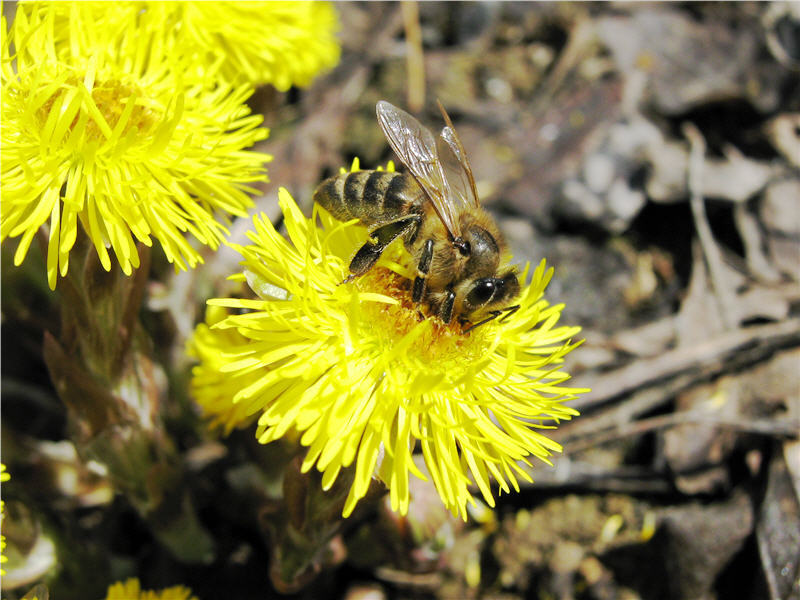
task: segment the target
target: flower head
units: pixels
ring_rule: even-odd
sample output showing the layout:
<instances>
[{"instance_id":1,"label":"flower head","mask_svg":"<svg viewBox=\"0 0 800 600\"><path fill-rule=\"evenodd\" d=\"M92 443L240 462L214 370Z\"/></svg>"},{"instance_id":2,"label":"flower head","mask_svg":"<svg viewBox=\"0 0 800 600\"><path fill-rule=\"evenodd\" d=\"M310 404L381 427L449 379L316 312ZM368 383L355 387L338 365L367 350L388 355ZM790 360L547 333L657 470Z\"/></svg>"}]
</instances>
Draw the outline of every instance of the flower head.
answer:
<instances>
[{"instance_id":1,"label":"flower head","mask_svg":"<svg viewBox=\"0 0 800 600\"><path fill-rule=\"evenodd\" d=\"M5 536L0 533L0 565L8 561L8 557L3 554L6 546ZM5 482L10 479L10 475L6 470L5 464L0 464L0 482ZM4 504L2 500L0 500L0 522L1 524L4 516ZM4 575L6 574L5 570L0 567L0 575Z\"/></svg>"},{"instance_id":2,"label":"flower head","mask_svg":"<svg viewBox=\"0 0 800 600\"><path fill-rule=\"evenodd\" d=\"M220 60L220 76L232 81L244 79L255 85L270 83L282 92L293 86L307 86L318 73L334 66L339 60L340 49L335 34L338 27L336 13L329 2L201 2L157 3L159 9L168 12L167 19L175 19L183 25L177 29L177 37L184 44L193 44L208 64Z\"/></svg>"},{"instance_id":3,"label":"flower head","mask_svg":"<svg viewBox=\"0 0 800 600\"><path fill-rule=\"evenodd\" d=\"M124 582L118 582L108 587L106 600L198 600L192 594L191 590L182 586L175 586L158 591L146 590L142 590L138 579L134 578L130 578Z\"/></svg>"},{"instance_id":4,"label":"flower head","mask_svg":"<svg viewBox=\"0 0 800 600\"><path fill-rule=\"evenodd\" d=\"M569 376L557 369L564 355L578 344L569 341L579 330L573 327L556 327L562 306L550 306L541 296L552 273L543 262L534 270L523 269L519 310L505 320L495 320L465 333L458 323L447 325L435 318L422 318L411 299L409 257L401 242L392 243L369 273L342 285L351 255L366 240L367 231L356 223L338 223L319 207L310 220L304 217L286 190L278 193L289 240L279 235L265 216L255 218L250 246L240 247L245 272L235 277L248 282L260 299L210 299L209 322L198 327L190 349L201 361L193 370L192 393L207 414L228 430L259 414L257 437L264 444L293 432L308 449L302 468L305 472L315 466L323 475L323 488L331 487L341 469L355 465L355 478L343 511L346 517L365 494L375 470L389 487L392 507L405 514L409 503L409 473L425 478L411 456L417 446L445 506L466 518L466 503L475 501L468 487L474 482L487 502L494 506L491 479L506 493L529 475L518 462L529 464L531 455L544 460L560 446L538 432L578 413L564 404L580 391L562 385ZM226 314L220 308L235 309L239 314Z\"/></svg>"},{"instance_id":5,"label":"flower head","mask_svg":"<svg viewBox=\"0 0 800 600\"><path fill-rule=\"evenodd\" d=\"M263 165L270 156L243 150L267 135L259 116L251 115L245 101L252 92L250 85L216 84L210 77L188 76L186 57L167 48L164 29L140 15L132 4L110 4L105 20L96 18L97 7L91 3L20 3L10 32L3 18L2 63L2 209L0 239L20 237L14 264L22 264L36 231L49 223L47 266L49 285L54 289L58 272L64 277L79 224L92 241L103 267L110 270L109 246L126 275L140 263L135 242L151 245L153 237L159 241L169 261L184 269L203 260L184 233L215 249L224 238L229 215L244 216L252 204L250 183L265 180Z\"/></svg>"},{"instance_id":6,"label":"flower head","mask_svg":"<svg viewBox=\"0 0 800 600\"><path fill-rule=\"evenodd\" d=\"M157 30L167 53L182 56L187 70L202 77L205 71L212 70L219 79L234 82L247 82L253 85L270 84L283 92L293 85L306 86L319 73L334 66L339 61L340 49L335 33L338 28L337 15L331 3L323 2L137 2L88 2L82 11L95 25L113 32L125 32L125 26L135 21L139 30ZM60 20L68 20L73 10L68 2L60 2L55 10Z\"/></svg>"}]
</instances>

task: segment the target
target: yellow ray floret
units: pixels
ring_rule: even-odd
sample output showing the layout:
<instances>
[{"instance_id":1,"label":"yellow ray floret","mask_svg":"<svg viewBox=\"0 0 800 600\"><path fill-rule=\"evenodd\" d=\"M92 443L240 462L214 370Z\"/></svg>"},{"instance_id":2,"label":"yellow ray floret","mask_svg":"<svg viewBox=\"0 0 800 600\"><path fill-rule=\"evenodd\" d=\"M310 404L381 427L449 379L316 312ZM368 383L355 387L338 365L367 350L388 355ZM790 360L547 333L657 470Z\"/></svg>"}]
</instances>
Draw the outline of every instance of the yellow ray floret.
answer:
<instances>
[{"instance_id":1,"label":"yellow ray floret","mask_svg":"<svg viewBox=\"0 0 800 600\"><path fill-rule=\"evenodd\" d=\"M174 586L157 591L151 590L142 590L139 580L135 578L130 578L123 582L118 582L108 587L106 600L197 600L197 597L192 595L191 589L181 586Z\"/></svg>"}]
</instances>

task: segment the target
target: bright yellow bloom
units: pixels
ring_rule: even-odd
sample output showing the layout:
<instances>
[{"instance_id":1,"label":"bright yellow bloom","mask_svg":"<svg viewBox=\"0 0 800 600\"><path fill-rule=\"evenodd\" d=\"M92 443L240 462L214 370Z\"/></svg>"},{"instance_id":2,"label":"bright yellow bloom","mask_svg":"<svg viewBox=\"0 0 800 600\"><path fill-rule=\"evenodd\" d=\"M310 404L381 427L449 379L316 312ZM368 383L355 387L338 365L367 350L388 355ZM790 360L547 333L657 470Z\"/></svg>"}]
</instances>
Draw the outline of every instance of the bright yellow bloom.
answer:
<instances>
[{"instance_id":1,"label":"bright yellow bloom","mask_svg":"<svg viewBox=\"0 0 800 600\"><path fill-rule=\"evenodd\" d=\"M8 561L8 557L5 556L4 553L6 546L5 536L0 534L0 564L6 563ZM0 576L6 576L6 571L0 567Z\"/></svg>"},{"instance_id":2,"label":"bright yellow bloom","mask_svg":"<svg viewBox=\"0 0 800 600\"><path fill-rule=\"evenodd\" d=\"M192 594L191 590L182 586L175 586L161 590L162 591L141 590L139 579L131 578L123 582L117 582L109 587L107 593L106 600L198 600Z\"/></svg>"},{"instance_id":3,"label":"bright yellow bloom","mask_svg":"<svg viewBox=\"0 0 800 600\"><path fill-rule=\"evenodd\" d=\"M0 534L0 565L8 561L8 557L3 554L6 547L6 543L5 536ZM10 479L10 475L6 470L5 464L0 464L0 483L8 481ZM0 499L0 522L1 524L4 516L4 502ZM4 569L0 568L0 575L5 575L6 573Z\"/></svg>"},{"instance_id":4,"label":"bright yellow bloom","mask_svg":"<svg viewBox=\"0 0 800 600\"><path fill-rule=\"evenodd\" d=\"M181 44L193 44L198 50L201 62L212 63L220 60L220 75L231 81L243 79L257 85L268 83L283 92L293 86L307 86L317 74L336 65L339 59L340 49L335 34L338 28L337 15L329 2L273 2L201 2L157 3L159 9L171 14L166 15L167 21L176 20L183 25L175 30Z\"/></svg>"},{"instance_id":5,"label":"bright yellow bloom","mask_svg":"<svg viewBox=\"0 0 800 600\"><path fill-rule=\"evenodd\" d=\"M157 30L168 53L183 55L185 66L202 77L205 71L212 71L216 77L233 82L245 81L254 85L271 84L283 92L293 86L307 86L317 74L336 65L341 54L336 35L338 21L333 5L327 2L274 2L84 2L84 15L90 15L95 25L116 33L124 32L125 25L135 20L139 29ZM56 11L60 19L68 18L71 10L69 2L58 2Z\"/></svg>"},{"instance_id":6,"label":"bright yellow bloom","mask_svg":"<svg viewBox=\"0 0 800 600\"><path fill-rule=\"evenodd\" d=\"M21 264L37 231L49 221L47 260L48 282L54 289L58 273L64 276L80 224L94 245L104 269L111 269L110 246L126 275L139 265L136 241L149 246L156 237L170 262L183 269L203 261L200 252L183 234L188 233L201 243L216 249L226 235L229 215L244 216L252 205L250 183L265 180L263 165L270 156L244 150L267 135L261 116L251 115L245 101L253 91L249 85L212 84L191 71L179 54L166 48L163 30L128 6L110 2L108 12L118 10L114 19L95 21L92 4L20 3L10 33L3 19L2 64L2 207L0 240L21 236L14 263Z\"/></svg>"},{"instance_id":7,"label":"bright yellow bloom","mask_svg":"<svg viewBox=\"0 0 800 600\"><path fill-rule=\"evenodd\" d=\"M0 533L0 565L8 561L8 557L3 554L6 546L5 536ZM6 470L5 464L0 464L0 482L4 482L10 480L10 475ZM0 524L2 523L4 512L4 503L0 499ZM5 570L0 567L0 575L4 575L6 574Z\"/></svg>"},{"instance_id":8,"label":"bright yellow bloom","mask_svg":"<svg viewBox=\"0 0 800 600\"><path fill-rule=\"evenodd\" d=\"M445 325L436 318L422 319L411 300L409 258L401 242L392 243L374 268L351 283L343 284L351 255L366 240L367 231L356 223L338 223L318 207L311 220L304 217L285 189L278 194L289 239L280 236L265 216L254 218L255 231L249 234L252 244L240 248L244 272L233 278L248 282L260 299L210 299L209 322L198 326L190 349L201 362L193 369L192 392L206 414L228 430L251 421L259 413L257 438L265 444L292 432L309 448L302 467L305 472L314 466L323 473L323 488L330 488L342 468L355 465L355 478L343 511L346 517L365 494L375 473L389 486L392 508L406 514L409 502L409 472L424 478L411 457L418 447L445 506L466 518L466 503L475 503L469 487L474 480L487 503L494 506L491 479L505 493L530 476L520 465L533 455L544 461L561 446L538 432L578 413L564 404L581 391L562 385L570 377L557 369L564 355L577 345L569 340L580 331L574 327L555 327L563 306L550 306L541 296L552 274L543 261L532 273L527 266L521 276L520 310L504 320L494 320L465 334L459 324ZM220 307L233 309L237 314L226 315Z\"/></svg>"}]
</instances>

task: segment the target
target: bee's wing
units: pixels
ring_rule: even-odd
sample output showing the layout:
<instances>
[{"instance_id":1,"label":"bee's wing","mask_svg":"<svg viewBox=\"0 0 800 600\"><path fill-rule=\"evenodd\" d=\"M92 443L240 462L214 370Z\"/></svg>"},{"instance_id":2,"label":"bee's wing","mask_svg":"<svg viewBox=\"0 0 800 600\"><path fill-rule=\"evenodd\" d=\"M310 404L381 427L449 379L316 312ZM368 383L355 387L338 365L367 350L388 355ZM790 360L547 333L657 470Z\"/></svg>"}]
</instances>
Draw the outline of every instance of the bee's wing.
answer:
<instances>
[{"instance_id":1,"label":"bee's wing","mask_svg":"<svg viewBox=\"0 0 800 600\"><path fill-rule=\"evenodd\" d=\"M444 168L446 178L450 186L454 202L462 203L464 208L479 207L480 203L472 170L463 146L448 115L440 101L436 100L447 126L442 130L438 143L438 150L441 162Z\"/></svg>"},{"instance_id":2,"label":"bee's wing","mask_svg":"<svg viewBox=\"0 0 800 600\"><path fill-rule=\"evenodd\" d=\"M480 206L471 169L465 155L460 151L455 130L448 126L443 129L437 141L437 148L440 159L450 190L451 203L461 210Z\"/></svg>"},{"instance_id":3,"label":"bee's wing","mask_svg":"<svg viewBox=\"0 0 800 600\"><path fill-rule=\"evenodd\" d=\"M422 125L413 116L385 101L378 101L376 108L378 121L391 147L415 178L430 200L438 216L454 239L460 237L460 229L458 223L458 210L452 199L453 195L438 154L436 141L432 133Z\"/></svg>"}]
</instances>

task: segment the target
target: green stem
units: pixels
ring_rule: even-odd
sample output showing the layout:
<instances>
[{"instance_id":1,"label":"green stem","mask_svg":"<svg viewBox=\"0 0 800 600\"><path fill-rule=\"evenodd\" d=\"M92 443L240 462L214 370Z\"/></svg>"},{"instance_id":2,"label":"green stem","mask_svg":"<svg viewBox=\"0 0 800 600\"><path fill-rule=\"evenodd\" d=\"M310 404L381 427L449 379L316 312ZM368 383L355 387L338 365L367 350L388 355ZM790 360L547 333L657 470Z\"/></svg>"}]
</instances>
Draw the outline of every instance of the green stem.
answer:
<instances>
[{"instance_id":1,"label":"green stem","mask_svg":"<svg viewBox=\"0 0 800 600\"><path fill-rule=\"evenodd\" d=\"M59 283L61 318L61 332L57 338L46 332L44 342L44 356L57 392L67 408L71 436L82 459L99 461L108 468L110 479L118 492L123 494L149 525L153 533L180 561L205 563L213 559L213 541L198 520L190 497L184 487L184 465L161 421L162 401L167 397L166 378L152 359L152 345L139 323L139 314L149 269L149 248L139 247L142 265L130 277L123 274L116 263L108 273L102 267L86 235L79 235L70 257L70 271Z\"/></svg>"}]
</instances>

